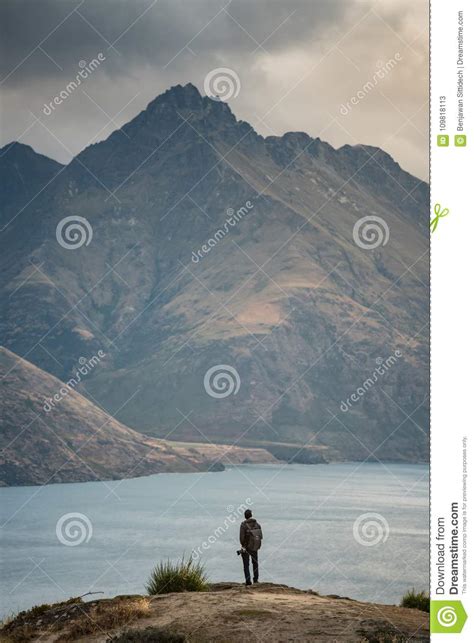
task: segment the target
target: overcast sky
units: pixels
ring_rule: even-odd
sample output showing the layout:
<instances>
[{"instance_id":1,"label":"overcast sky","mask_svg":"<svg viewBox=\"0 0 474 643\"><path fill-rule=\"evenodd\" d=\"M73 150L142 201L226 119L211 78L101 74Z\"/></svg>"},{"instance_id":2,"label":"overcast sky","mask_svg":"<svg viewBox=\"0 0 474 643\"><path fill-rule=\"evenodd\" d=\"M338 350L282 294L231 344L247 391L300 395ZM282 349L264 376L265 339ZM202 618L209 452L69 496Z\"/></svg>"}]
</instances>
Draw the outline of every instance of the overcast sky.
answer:
<instances>
[{"instance_id":1,"label":"overcast sky","mask_svg":"<svg viewBox=\"0 0 474 643\"><path fill-rule=\"evenodd\" d=\"M359 143L379 146L391 154L405 169L425 180L428 174L428 0L146 0L2 0L0 7L0 53L2 145L16 139L64 163L90 143L101 140L140 112L154 97L174 84L192 82L204 93L204 77L216 67L232 68L240 80L240 93L228 101L237 118L248 121L261 135L282 134L287 131L304 131L336 146ZM82 66L101 54L105 58L98 68L48 116L42 109L72 81Z\"/></svg>"}]
</instances>

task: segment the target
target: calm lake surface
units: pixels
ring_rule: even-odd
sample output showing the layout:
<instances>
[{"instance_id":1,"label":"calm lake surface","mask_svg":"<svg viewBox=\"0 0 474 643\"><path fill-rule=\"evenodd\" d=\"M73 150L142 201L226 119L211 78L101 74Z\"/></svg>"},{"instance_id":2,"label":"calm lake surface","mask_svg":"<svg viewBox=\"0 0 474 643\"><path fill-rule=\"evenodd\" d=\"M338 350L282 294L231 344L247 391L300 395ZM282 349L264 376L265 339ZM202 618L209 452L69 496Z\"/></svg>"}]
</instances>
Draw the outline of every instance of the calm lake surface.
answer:
<instances>
[{"instance_id":1,"label":"calm lake surface","mask_svg":"<svg viewBox=\"0 0 474 643\"><path fill-rule=\"evenodd\" d=\"M398 603L406 589L428 589L428 465L356 464L321 465L249 465L229 468L223 473L163 474L129 480L0 489L1 521L1 610L3 615L41 603L61 600L90 591L103 591L105 596L144 592L144 584L153 565L162 558L178 558L200 549L211 580L243 581L242 564L237 554L240 516L232 521L242 503L249 499L255 515L263 527L264 541L260 556L262 581L278 582L305 589L310 588L324 594L332 593L380 603ZM60 519L70 513L83 514L83 531L67 533L68 518Z\"/></svg>"}]
</instances>

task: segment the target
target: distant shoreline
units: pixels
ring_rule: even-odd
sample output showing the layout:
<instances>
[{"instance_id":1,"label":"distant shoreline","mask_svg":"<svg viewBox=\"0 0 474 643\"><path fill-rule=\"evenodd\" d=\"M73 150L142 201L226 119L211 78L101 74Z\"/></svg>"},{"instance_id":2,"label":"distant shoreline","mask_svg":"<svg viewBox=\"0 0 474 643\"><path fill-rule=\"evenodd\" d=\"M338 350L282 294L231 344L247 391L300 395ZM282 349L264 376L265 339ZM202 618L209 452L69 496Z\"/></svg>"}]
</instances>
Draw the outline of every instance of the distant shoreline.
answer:
<instances>
[{"instance_id":1,"label":"distant shoreline","mask_svg":"<svg viewBox=\"0 0 474 643\"><path fill-rule=\"evenodd\" d=\"M230 464L226 464L223 469L219 470L171 471L166 471L131 477L121 477L96 480L74 481L55 482L44 485L35 485L31 484L19 485L8 485L0 483L0 494L3 489L36 488L43 486L54 487L67 485L109 482L131 481L156 476L161 476L183 474L199 474L208 473L212 474L224 472L226 470L243 467L247 467L252 468L256 467L281 469L281 467L294 466L301 466L305 468L313 466L322 465L330 466L333 465L372 465L377 466L382 465L413 466L417 466L429 468L429 462L425 462L375 461L333 461L321 463L308 463L279 461L271 462L246 462Z\"/></svg>"}]
</instances>

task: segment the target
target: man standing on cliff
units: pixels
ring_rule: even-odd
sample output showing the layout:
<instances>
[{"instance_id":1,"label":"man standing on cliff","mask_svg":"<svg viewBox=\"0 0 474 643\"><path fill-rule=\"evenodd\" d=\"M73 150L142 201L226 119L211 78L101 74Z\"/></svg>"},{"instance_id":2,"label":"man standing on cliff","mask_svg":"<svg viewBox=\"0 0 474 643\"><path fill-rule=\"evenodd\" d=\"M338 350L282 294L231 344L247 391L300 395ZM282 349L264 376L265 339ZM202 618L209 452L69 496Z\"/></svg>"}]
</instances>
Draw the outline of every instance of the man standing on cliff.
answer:
<instances>
[{"instance_id":1,"label":"man standing on cliff","mask_svg":"<svg viewBox=\"0 0 474 643\"><path fill-rule=\"evenodd\" d=\"M243 562L244 571L246 586L252 585L250 573L250 559L252 560L253 576L253 582L258 583L259 574L258 563L258 550L260 549L263 537L261 526L252 516L251 510L247 509L244 514L245 519L240 526L240 534L241 554Z\"/></svg>"}]
</instances>

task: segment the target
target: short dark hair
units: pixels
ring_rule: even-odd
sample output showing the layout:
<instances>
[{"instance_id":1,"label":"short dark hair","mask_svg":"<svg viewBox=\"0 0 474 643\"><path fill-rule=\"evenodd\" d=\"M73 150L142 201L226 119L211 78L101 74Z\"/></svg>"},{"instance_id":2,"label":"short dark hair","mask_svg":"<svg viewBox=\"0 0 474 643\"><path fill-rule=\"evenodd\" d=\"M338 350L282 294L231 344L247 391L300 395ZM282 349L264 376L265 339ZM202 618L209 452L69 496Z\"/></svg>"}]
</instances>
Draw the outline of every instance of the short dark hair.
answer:
<instances>
[{"instance_id":1,"label":"short dark hair","mask_svg":"<svg viewBox=\"0 0 474 643\"><path fill-rule=\"evenodd\" d=\"M252 511L250 509L246 509L248 510L245 510L244 515L245 519L248 519L252 517Z\"/></svg>"}]
</instances>

